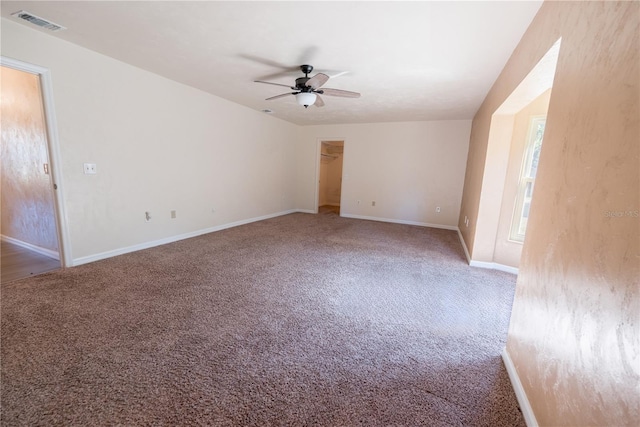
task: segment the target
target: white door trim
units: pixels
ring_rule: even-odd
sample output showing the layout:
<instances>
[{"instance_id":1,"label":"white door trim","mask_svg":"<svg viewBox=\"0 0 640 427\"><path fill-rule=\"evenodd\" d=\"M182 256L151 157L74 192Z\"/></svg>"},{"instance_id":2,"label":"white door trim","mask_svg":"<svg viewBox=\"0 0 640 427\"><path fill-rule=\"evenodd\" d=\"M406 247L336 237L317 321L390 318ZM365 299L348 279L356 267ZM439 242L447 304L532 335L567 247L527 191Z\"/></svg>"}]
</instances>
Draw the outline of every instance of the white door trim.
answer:
<instances>
[{"instance_id":1,"label":"white door trim","mask_svg":"<svg viewBox=\"0 0 640 427\"><path fill-rule=\"evenodd\" d=\"M50 168L52 191L54 195L54 208L56 219L60 259L62 267L68 267L72 265L70 246L70 241L67 223L67 218L63 194L64 188L61 170L61 159L57 124L53 99L53 86L49 69L36 65L3 56L0 56L0 65L10 68L38 75L40 79L44 111L46 123L48 151Z\"/></svg>"},{"instance_id":2,"label":"white door trim","mask_svg":"<svg viewBox=\"0 0 640 427\"><path fill-rule=\"evenodd\" d=\"M323 138L317 138L316 143L315 169L315 185L314 202L313 213L317 214L319 211L319 196L320 178L321 160L321 156L322 144Z\"/></svg>"}]
</instances>

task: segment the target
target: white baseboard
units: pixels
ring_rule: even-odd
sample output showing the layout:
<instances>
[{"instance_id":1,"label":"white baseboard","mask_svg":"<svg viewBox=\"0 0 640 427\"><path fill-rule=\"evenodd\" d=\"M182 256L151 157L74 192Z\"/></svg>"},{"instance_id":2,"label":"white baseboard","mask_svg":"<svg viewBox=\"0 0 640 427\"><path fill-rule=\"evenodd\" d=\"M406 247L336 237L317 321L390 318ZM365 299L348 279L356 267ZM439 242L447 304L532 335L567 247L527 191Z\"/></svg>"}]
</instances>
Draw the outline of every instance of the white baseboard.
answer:
<instances>
[{"instance_id":1,"label":"white baseboard","mask_svg":"<svg viewBox=\"0 0 640 427\"><path fill-rule=\"evenodd\" d=\"M152 241L100 253L83 257L77 258L72 261L72 266L76 266L93 262L124 254L146 249L210 233L234 227L268 219L293 213L300 211L296 210L289 210L252 218L251 218L195 231Z\"/></svg>"},{"instance_id":2,"label":"white baseboard","mask_svg":"<svg viewBox=\"0 0 640 427\"><path fill-rule=\"evenodd\" d=\"M505 265L493 262L488 262L472 260L469 253L468 249L459 228L457 228L459 239L463 248L468 264L472 267L476 267L481 268L497 270L513 274L518 275L519 269L515 267Z\"/></svg>"},{"instance_id":3,"label":"white baseboard","mask_svg":"<svg viewBox=\"0 0 640 427\"><path fill-rule=\"evenodd\" d=\"M419 226L435 228L451 230L457 230L457 226L451 226L439 224L427 223L412 221L401 220L385 218L365 216L348 214L341 214L342 217L375 221L393 223L408 225L412 225Z\"/></svg>"},{"instance_id":4,"label":"white baseboard","mask_svg":"<svg viewBox=\"0 0 640 427\"><path fill-rule=\"evenodd\" d=\"M513 267L493 262L487 262L471 260L469 263L470 266L475 267L490 269L497 270L513 274L518 275L520 269Z\"/></svg>"},{"instance_id":5,"label":"white baseboard","mask_svg":"<svg viewBox=\"0 0 640 427\"><path fill-rule=\"evenodd\" d=\"M531 406L516 369L510 356L505 347L502 353L502 358L510 379L526 424L529 427L538 427L538 424Z\"/></svg>"},{"instance_id":6,"label":"white baseboard","mask_svg":"<svg viewBox=\"0 0 640 427\"><path fill-rule=\"evenodd\" d=\"M293 213L304 213L317 214L314 210L295 209L284 211L225 224L165 238L87 256L73 259L70 266L76 266L112 257L182 240L246 224L276 217ZM475 267L494 269L508 272L514 274L518 274L518 269L511 267L495 263L483 262L470 260L469 253L458 227L445 225L393 219L346 214L340 215L347 218L368 220L436 228L451 230L457 230L462 245L468 262L470 266ZM38 251L32 247L28 248L48 256L60 259L58 253L46 253L41 251L49 251L40 247ZM2 238L14 243L15 240L2 235ZM29 245L21 241L21 246Z\"/></svg>"},{"instance_id":7,"label":"white baseboard","mask_svg":"<svg viewBox=\"0 0 640 427\"><path fill-rule=\"evenodd\" d=\"M0 235L0 239L16 245L32 251L56 260L60 260L60 256L58 251L56 251L34 245L5 235Z\"/></svg>"}]
</instances>

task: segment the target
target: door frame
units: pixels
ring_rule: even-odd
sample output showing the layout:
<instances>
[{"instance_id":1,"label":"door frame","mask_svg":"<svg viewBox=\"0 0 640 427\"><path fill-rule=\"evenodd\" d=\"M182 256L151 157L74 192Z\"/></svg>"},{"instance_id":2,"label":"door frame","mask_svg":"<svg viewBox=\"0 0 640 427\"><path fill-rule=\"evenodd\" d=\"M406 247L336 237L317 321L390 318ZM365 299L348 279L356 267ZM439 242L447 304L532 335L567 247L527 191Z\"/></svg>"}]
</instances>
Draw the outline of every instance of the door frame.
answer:
<instances>
[{"instance_id":1,"label":"door frame","mask_svg":"<svg viewBox=\"0 0 640 427\"><path fill-rule=\"evenodd\" d=\"M342 137L331 137L333 138L324 137L322 138L317 138L316 143L316 163L315 184L314 211L316 215L319 211L319 198L320 176L321 163L322 157L321 158L322 142L338 141L342 141L343 145L343 162L341 183L340 206L342 207L344 194L345 166L344 162L346 147L346 138ZM342 216L342 208L341 208L341 212L340 216Z\"/></svg>"},{"instance_id":2,"label":"door frame","mask_svg":"<svg viewBox=\"0 0 640 427\"><path fill-rule=\"evenodd\" d=\"M61 159L57 124L53 99L53 88L50 71L46 68L4 56L0 56L0 65L39 76L47 137L47 153L49 165L49 172L51 177L50 184L54 202L54 210L60 262L63 269L72 265L69 234L67 223L67 217L63 194L64 188L61 170Z\"/></svg>"}]
</instances>

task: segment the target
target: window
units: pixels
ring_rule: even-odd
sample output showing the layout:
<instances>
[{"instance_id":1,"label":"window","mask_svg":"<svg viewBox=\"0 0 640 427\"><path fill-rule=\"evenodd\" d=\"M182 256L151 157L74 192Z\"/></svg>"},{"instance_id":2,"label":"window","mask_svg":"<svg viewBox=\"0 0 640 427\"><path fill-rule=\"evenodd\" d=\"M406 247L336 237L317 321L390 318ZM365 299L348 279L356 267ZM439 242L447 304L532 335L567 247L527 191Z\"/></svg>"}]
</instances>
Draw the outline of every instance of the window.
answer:
<instances>
[{"instance_id":1,"label":"window","mask_svg":"<svg viewBox=\"0 0 640 427\"><path fill-rule=\"evenodd\" d=\"M546 120L546 117L532 117L529 130L527 142L523 156L523 161L519 177L518 189L510 233L510 240L518 242L523 242L527 225L535 180L543 138Z\"/></svg>"}]
</instances>

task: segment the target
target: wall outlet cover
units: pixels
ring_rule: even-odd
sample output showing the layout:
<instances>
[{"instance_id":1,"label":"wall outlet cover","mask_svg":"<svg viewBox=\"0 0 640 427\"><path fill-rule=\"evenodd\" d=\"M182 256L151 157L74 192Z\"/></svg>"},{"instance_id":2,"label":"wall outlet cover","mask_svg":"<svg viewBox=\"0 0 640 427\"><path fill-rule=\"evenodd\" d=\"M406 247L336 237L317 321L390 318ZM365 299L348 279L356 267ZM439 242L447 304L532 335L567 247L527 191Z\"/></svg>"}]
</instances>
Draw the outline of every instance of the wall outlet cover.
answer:
<instances>
[{"instance_id":1,"label":"wall outlet cover","mask_svg":"<svg viewBox=\"0 0 640 427\"><path fill-rule=\"evenodd\" d=\"M83 168L84 166L84 174L97 174L97 167L95 163L84 163Z\"/></svg>"}]
</instances>

